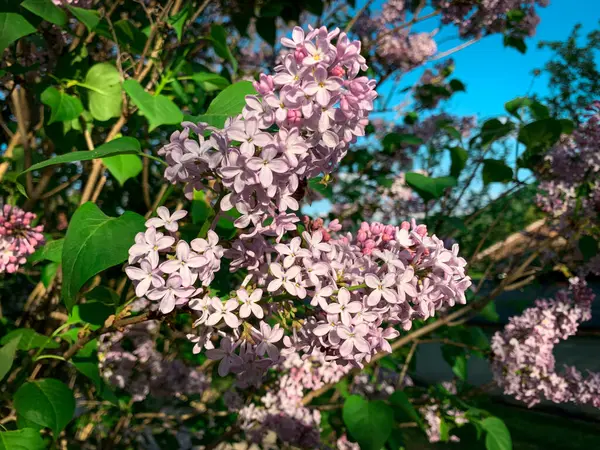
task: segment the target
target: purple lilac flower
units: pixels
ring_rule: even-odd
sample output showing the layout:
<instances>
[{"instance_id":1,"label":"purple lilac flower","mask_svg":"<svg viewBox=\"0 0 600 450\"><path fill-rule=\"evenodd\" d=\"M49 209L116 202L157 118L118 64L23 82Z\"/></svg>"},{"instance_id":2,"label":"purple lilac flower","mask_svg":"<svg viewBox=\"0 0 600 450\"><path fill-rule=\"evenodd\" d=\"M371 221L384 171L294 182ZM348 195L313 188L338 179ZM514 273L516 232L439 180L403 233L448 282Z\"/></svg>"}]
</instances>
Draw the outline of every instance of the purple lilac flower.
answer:
<instances>
[{"instance_id":1,"label":"purple lilac flower","mask_svg":"<svg viewBox=\"0 0 600 450\"><path fill-rule=\"evenodd\" d=\"M569 290L562 290L557 293L555 298L550 300L540 299L535 302L535 306L525 310L521 316L513 317L503 331L495 334L492 340L493 361L492 367L496 381L506 394L526 403L530 408L544 399L557 403L572 402L600 407L600 374L589 373L585 375L573 367L565 367L561 373L556 370L553 349L558 342L568 338L576 333L580 323L591 319L591 304L595 296L583 280L575 278L570 280Z\"/></svg>"},{"instance_id":2,"label":"purple lilac flower","mask_svg":"<svg viewBox=\"0 0 600 450\"><path fill-rule=\"evenodd\" d=\"M26 212L16 206L12 206L5 204L0 209L0 273L15 273L21 265L25 264L28 256L34 253L36 249L44 244L43 225L31 226L36 219L36 215L30 212Z\"/></svg>"}]
</instances>

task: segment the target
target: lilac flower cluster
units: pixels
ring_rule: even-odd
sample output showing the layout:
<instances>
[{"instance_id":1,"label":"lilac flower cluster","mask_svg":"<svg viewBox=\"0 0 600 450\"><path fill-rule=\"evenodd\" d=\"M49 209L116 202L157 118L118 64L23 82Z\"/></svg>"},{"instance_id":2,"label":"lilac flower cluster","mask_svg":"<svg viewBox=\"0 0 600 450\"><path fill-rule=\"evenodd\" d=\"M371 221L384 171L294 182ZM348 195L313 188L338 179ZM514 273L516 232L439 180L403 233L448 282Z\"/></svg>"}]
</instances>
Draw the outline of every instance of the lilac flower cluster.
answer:
<instances>
[{"instance_id":1,"label":"lilac flower cluster","mask_svg":"<svg viewBox=\"0 0 600 450\"><path fill-rule=\"evenodd\" d=\"M336 222L317 230L313 227L286 243L268 243L263 232L272 233L272 225L249 233L250 238L237 240L224 256L234 258L232 270L246 269L248 273L243 286L227 302L208 296L194 299L188 306L201 314L195 324L200 326L200 334L190 336L196 344L194 351L199 352L205 347L208 358L220 360L219 373L225 375L232 370L244 385L259 384L265 371L279 362L281 356L296 352L304 354L324 353L329 361L361 367L377 352L391 352L390 341L399 335L392 325L399 324L405 331L411 328L413 320L433 317L436 309L465 302L464 292L472 282L465 274L465 260L459 257L457 244L450 252L436 236L428 236L426 226L406 223L399 227L363 223L355 238L349 233L338 238L333 233L340 228ZM292 318L294 325L287 335L279 324L271 327L263 319L265 312ZM304 303L306 311L303 317L295 317L294 306ZM214 348L210 337L216 334L221 338L218 350Z\"/></svg>"},{"instance_id":2,"label":"lilac flower cluster","mask_svg":"<svg viewBox=\"0 0 600 450\"><path fill-rule=\"evenodd\" d=\"M169 166L165 171L165 178L174 183L187 183L186 190L191 195L193 189L203 190L212 179L218 181L215 188L224 194L219 206L225 212L235 207L243 215L235 224L242 229L250 222L256 225L266 214L271 216L300 208L294 195L303 180L332 171L347 152L348 145L364 134L368 112L373 109L373 102L376 97L375 81L358 75L359 71L367 69L364 58L360 54L360 41L352 41L337 29L330 32L324 27L310 30L306 35L301 28L295 27L291 38L281 38L286 52L281 56L282 64L276 67L274 76L262 74L259 81L254 83L257 94L246 96L246 103L241 116L230 119L222 131L203 124L183 123L184 131L172 134L170 143L158 152L166 157ZM210 138L204 139L206 129L212 132ZM192 132L197 136L194 140L190 137Z\"/></svg>"},{"instance_id":3,"label":"lilac flower cluster","mask_svg":"<svg viewBox=\"0 0 600 450\"><path fill-rule=\"evenodd\" d=\"M574 225L579 224L587 228L587 222L594 221L600 211L600 102L596 102L589 107L590 113L585 121L574 131L572 135L564 139L552 148L546 158L548 167L542 167L539 174L543 181L540 184L537 202L541 209L556 218L560 229L566 235L576 234L579 228Z\"/></svg>"},{"instance_id":4,"label":"lilac flower cluster","mask_svg":"<svg viewBox=\"0 0 600 450\"><path fill-rule=\"evenodd\" d=\"M187 215L183 210L170 215L166 207L158 210L159 217L148 220L146 233L139 233L130 251L130 265L125 271L135 283L136 296L159 302L160 312L167 313L184 303L196 313L197 334L190 334L195 354L205 350L208 358L219 361L218 374L236 373L239 387L259 386L266 371L291 353L320 354L341 365L363 366L375 353L392 351L389 341L399 336L394 324L410 330L413 320L430 318L438 308L466 302L464 293L472 281L465 274L465 261L458 256L458 245L449 251L436 236L428 236L426 226L406 223L399 227L365 222L356 236L339 234L341 227L337 219L325 226L322 221L304 222L304 232L300 227L300 219L286 209L299 209L295 194L302 180L332 171L346 152L348 144L362 134L376 94L373 81L356 75L365 68L358 41L352 42L340 30L312 29L306 36L300 28L295 28L291 39L283 38L282 43L288 50L274 76L263 75L255 85L258 95L248 96L242 116L228 121L224 130L216 130L204 124L184 124L185 130L172 134L171 143L161 150L169 164L164 176L171 181L187 183L187 193L199 188L219 192L218 215L235 207L242 214L234 223L239 230L232 242L220 242L211 227L206 238L195 238L190 244L177 238L177 221ZM221 257L230 260L230 271L246 275L244 281L223 299L214 295L209 286L221 265ZM211 137L204 139L204 131L211 129Z\"/></svg>"},{"instance_id":5,"label":"lilac flower cluster","mask_svg":"<svg viewBox=\"0 0 600 450\"><path fill-rule=\"evenodd\" d=\"M488 34L504 32L521 37L528 36L533 36L540 19L535 10L535 6L545 7L549 4L549 0L463 0L459 1L451 0L436 0L434 6L441 11L443 24L453 24L457 26L462 37L480 37Z\"/></svg>"},{"instance_id":6,"label":"lilac flower cluster","mask_svg":"<svg viewBox=\"0 0 600 450\"><path fill-rule=\"evenodd\" d=\"M402 30L396 33L383 33L381 37L377 39L376 46L376 51L380 60L385 61L387 64L404 72L408 71L423 64L437 52L437 45L432 34L424 32L416 33L411 33L407 30Z\"/></svg>"},{"instance_id":7,"label":"lilac flower cluster","mask_svg":"<svg viewBox=\"0 0 600 450\"><path fill-rule=\"evenodd\" d=\"M144 297L154 302L159 302L157 307L163 313L169 313L178 305L185 305L191 297L199 295L203 290L193 287L198 280L202 286L208 286L214 278L214 274L220 269L224 249L218 244L219 239L215 231L209 230L206 239L196 238L189 243L184 240L178 240L175 233L178 229L177 221L187 216L187 211L176 211L171 215L166 207L158 207L158 217L149 219L146 223L147 231L136 234L135 243L129 250L129 265L125 270L129 278L134 281L136 297L140 298ZM166 234L157 230L165 228Z\"/></svg>"},{"instance_id":8,"label":"lilac flower cluster","mask_svg":"<svg viewBox=\"0 0 600 450\"><path fill-rule=\"evenodd\" d=\"M33 253L39 247L44 244L43 225L31 226L36 219L36 215L30 212L26 212L16 206L12 206L5 204L0 209L0 273L13 273L17 271L21 265L25 264L27 257Z\"/></svg>"},{"instance_id":9,"label":"lilac flower cluster","mask_svg":"<svg viewBox=\"0 0 600 450\"><path fill-rule=\"evenodd\" d=\"M309 391L318 389L326 384L338 382L348 371L350 367L342 367L333 362L327 360L324 356L316 353L309 358L303 359L296 353L292 353L279 364L278 369L281 374L274 388L267 390L266 394L258 402L243 406L240 396L234 391L226 396L226 401L230 410L239 411L238 420L241 429L245 431L248 439L253 442L260 443L268 432L275 432L279 440L295 447L314 449L321 448L320 441L320 429L321 415L317 409L310 409L302 405L302 399Z\"/></svg>"},{"instance_id":10,"label":"lilac flower cluster","mask_svg":"<svg viewBox=\"0 0 600 450\"><path fill-rule=\"evenodd\" d=\"M148 395L165 398L175 396L200 394L206 390L210 384L205 374L187 365L179 360L167 360L156 348L155 340L159 325L155 320L127 327L124 331L105 334L99 338L98 349L100 374L111 384L130 393L134 402L143 401Z\"/></svg>"},{"instance_id":11,"label":"lilac flower cluster","mask_svg":"<svg viewBox=\"0 0 600 450\"><path fill-rule=\"evenodd\" d=\"M560 373L556 371L553 349L558 342L576 334L580 323L591 319L591 304L595 296L583 280L576 278L570 280L569 290L560 290L554 299L547 300L543 299L537 300L534 307L526 309L521 316L513 317L503 331L495 334L492 340L493 361L492 367L496 381L506 394L511 395L531 407L545 399L557 403L572 402L600 407L600 374L596 373L583 374L574 367L567 367Z\"/></svg>"},{"instance_id":12,"label":"lilac flower cluster","mask_svg":"<svg viewBox=\"0 0 600 450\"><path fill-rule=\"evenodd\" d=\"M421 65L437 52L437 46L433 37L433 33L411 33L408 27L402 26L406 18L405 0L388 0L383 5L380 15L371 15L368 10L363 12L356 22L355 30L361 38L365 48L373 50L375 61L388 69L394 70L398 69L405 72Z\"/></svg>"},{"instance_id":13,"label":"lilac flower cluster","mask_svg":"<svg viewBox=\"0 0 600 450\"><path fill-rule=\"evenodd\" d=\"M425 420L426 424L425 432L430 443L434 443L442 441L442 422L447 428L450 424L454 427L459 427L469 422L466 416L466 412L454 406L450 402L428 395L424 395L421 400L423 404L419 406L418 410ZM452 382L442 382L442 387L455 396L457 392L456 384ZM447 439L451 442L459 442L460 438L455 435L449 435Z\"/></svg>"},{"instance_id":14,"label":"lilac flower cluster","mask_svg":"<svg viewBox=\"0 0 600 450\"><path fill-rule=\"evenodd\" d=\"M55 5L60 6L67 6L69 5L76 6L84 8L90 8L92 4L92 0L52 0Z\"/></svg>"}]
</instances>

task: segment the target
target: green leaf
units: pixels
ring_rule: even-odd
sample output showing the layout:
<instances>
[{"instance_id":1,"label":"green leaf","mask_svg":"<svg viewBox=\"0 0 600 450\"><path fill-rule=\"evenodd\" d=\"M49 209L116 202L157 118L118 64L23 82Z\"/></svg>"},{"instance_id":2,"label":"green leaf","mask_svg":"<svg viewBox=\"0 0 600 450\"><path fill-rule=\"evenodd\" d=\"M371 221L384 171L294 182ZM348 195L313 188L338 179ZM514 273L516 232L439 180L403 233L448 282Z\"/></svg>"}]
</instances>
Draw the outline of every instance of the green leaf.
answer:
<instances>
[{"instance_id":1,"label":"green leaf","mask_svg":"<svg viewBox=\"0 0 600 450\"><path fill-rule=\"evenodd\" d=\"M83 106L78 98L68 95L52 86L49 87L42 93L41 98L42 103L43 103L51 108L51 116L48 124L64 121L70 121L78 118L83 111Z\"/></svg>"},{"instance_id":2,"label":"green leaf","mask_svg":"<svg viewBox=\"0 0 600 450\"><path fill-rule=\"evenodd\" d=\"M98 12L94 10L81 8L72 6L67 6L68 10L73 14L73 16L87 27L89 31L93 31L97 27L100 22L100 17Z\"/></svg>"},{"instance_id":3,"label":"green leaf","mask_svg":"<svg viewBox=\"0 0 600 450\"><path fill-rule=\"evenodd\" d=\"M423 144L423 140L415 135L413 134L402 134L393 132L387 134L382 141L382 145L386 153L390 153L404 146L418 146Z\"/></svg>"},{"instance_id":4,"label":"green leaf","mask_svg":"<svg viewBox=\"0 0 600 450\"><path fill-rule=\"evenodd\" d=\"M450 175L455 178L458 178L460 174L466 165L468 157L468 153L464 148L458 147L450 147L451 160L451 164Z\"/></svg>"},{"instance_id":5,"label":"green leaf","mask_svg":"<svg viewBox=\"0 0 600 450\"><path fill-rule=\"evenodd\" d=\"M192 80L198 84L203 90L207 92L211 92L225 89L230 83L227 79L219 75L211 73L205 72L200 72L192 75Z\"/></svg>"},{"instance_id":6,"label":"green leaf","mask_svg":"<svg viewBox=\"0 0 600 450\"><path fill-rule=\"evenodd\" d=\"M26 0L20 5L23 7L47 21L60 26L64 26L67 22L67 17L66 13L52 2L52 0Z\"/></svg>"},{"instance_id":7,"label":"green leaf","mask_svg":"<svg viewBox=\"0 0 600 450\"><path fill-rule=\"evenodd\" d=\"M421 196L424 201L440 198L444 195L446 189L457 185L457 180L453 177L443 177L433 178L414 172L408 172L405 177L406 183L416 191Z\"/></svg>"},{"instance_id":8,"label":"green leaf","mask_svg":"<svg viewBox=\"0 0 600 450\"><path fill-rule=\"evenodd\" d=\"M553 118L547 118L532 122L522 127L518 136L518 140L522 143L527 146L528 151L535 154L540 153L551 147L553 145L558 141L563 131L563 125L561 121Z\"/></svg>"},{"instance_id":9,"label":"green leaf","mask_svg":"<svg viewBox=\"0 0 600 450\"><path fill-rule=\"evenodd\" d=\"M511 47L516 49L522 54L526 53L527 49L527 47L523 38L505 35L504 38L504 46L507 47Z\"/></svg>"},{"instance_id":10,"label":"green leaf","mask_svg":"<svg viewBox=\"0 0 600 450\"><path fill-rule=\"evenodd\" d=\"M108 305L99 301L89 301L82 304L74 305L69 320L70 323L85 323L93 325L95 329L96 329L102 326L108 317L116 312L115 306Z\"/></svg>"},{"instance_id":11,"label":"green leaf","mask_svg":"<svg viewBox=\"0 0 600 450\"><path fill-rule=\"evenodd\" d=\"M28 262L33 263L45 260L60 263L62 255L62 248L64 243L64 239L59 239L50 241L40 248L28 258Z\"/></svg>"},{"instance_id":12,"label":"green leaf","mask_svg":"<svg viewBox=\"0 0 600 450\"><path fill-rule=\"evenodd\" d=\"M233 55L227 43L227 37L228 33L222 25L214 24L211 26L210 39L213 43L213 47L217 55L226 60L230 62L234 73L237 72L238 67L238 63L236 59Z\"/></svg>"},{"instance_id":13,"label":"green leaf","mask_svg":"<svg viewBox=\"0 0 600 450\"><path fill-rule=\"evenodd\" d=\"M107 158L103 158L103 163L117 180L122 187L129 178L134 178L142 171L143 165L140 157L136 155L126 154L124 155L119 155Z\"/></svg>"},{"instance_id":14,"label":"green leaf","mask_svg":"<svg viewBox=\"0 0 600 450\"><path fill-rule=\"evenodd\" d=\"M189 14L189 8L186 7L176 14L168 19L168 22L175 31L178 39L181 43L182 38L183 28Z\"/></svg>"},{"instance_id":15,"label":"green leaf","mask_svg":"<svg viewBox=\"0 0 600 450\"><path fill-rule=\"evenodd\" d=\"M505 108L510 114L519 119L521 119L521 114L520 116L519 110L523 108L528 108L535 119L541 119L548 118L550 115L548 108L537 101L526 97L519 97L505 103Z\"/></svg>"},{"instance_id":16,"label":"green leaf","mask_svg":"<svg viewBox=\"0 0 600 450\"><path fill-rule=\"evenodd\" d=\"M508 429L502 420L496 417L489 417L479 422L487 433L485 442L487 450L512 450L512 442L509 430Z\"/></svg>"},{"instance_id":17,"label":"green leaf","mask_svg":"<svg viewBox=\"0 0 600 450\"><path fill-rule=\"evenodd\" d=\"M135 235L145 229L145 218L135 213L127 211L121 216L117 218L106 216L94 203L88 202L78 208L71 220L66 236L62 255L63 269L63 298L69 312L75 303L77 294L81 287L93 276L108 268L121 263L128 258L128 250L134 242Z\"/></svg>"},{"instance_id":18,"label":"green leaf","mask_svg":"<svg viewBox=\"0 0 600 450\"><path fill-rule=\"evenodd\" d=\"M397 415L401 421L413 421L417 423L421 428L424 428L424 424L420 415L414 407L410 401L407 395L402 391L396 391L389 397L389 401L391 405L398 408L394 411L399 413Z\"/></svg>"},{"instance_id":19,"label":"green leaf","mask_svg":"<svg viewBox=\"0 0 600 450\"><path fill-rule=\"evenodd\" d=\"M490 119L483 124L481 134L480 132L482 146L485 146L509 134L513 130L514 126L512 122L508 121L504 123L497 119Z\"/></svg>"},{"instance_id":20,"label":"green leaf","mask_svg":"<svg viewBox=\"0 0 600 450\"><path fill-rule=\"evenodd\" d=\"M162 95L154 96L145 91L138 81L130 79L123 82L123 87L134 103L139 109L142 114L147 118L150 124L149 132L153 130L157 127L166 124L178 124L183 121L183 115L178 107L168 98Z\"/></svg>"},{"instance_id":21,"label":"green leaf","mask_svg":"<svg viewBox=\"0 0 600 450\"><path fill-rule=\"evenodd\" d=\"M463 82L457 79L453 79L449 81L449 85L453 92L460 92L458 91L465 92L466 88Z\"/></svg>"},{"instance_id":22,"label":"green leaf","mask_svg":"<svg viewBox=\"0 0 600 450\"><path fill-rule=\"evenodd\" d=\"M203 223L211 217L214 217L214 212L207 200L204 192L194 190L191 211L192 222L195 224Z\"/></svg>"},{"instance_id":23,"label":"green leaf","mask_svg":"<svg viewBox=\"0 0 600 450\"><path fill-rule=\"evenodd\" d=\"M494 159L485 159L483 165L482 174L484 185L486 185L492 182L510 182L513 178L513 170L504 163L503 161Z\"/></svg>"},{"instance_id":24,"label":"green leaf","mask_svg":"<svg viewBox=\"0 0 600 450\"><path fill-rule=\"evenodd\" d=\"M128 48L130 53L136 53L140 54L142 53L148 38L146 34L142 31L132 22L129 20L123 19L114 23L115 34L119 43L123 47ZM109 28L108 33L108 39L115 40Z\"/></svg>"},{"instance_id":25,"label":"green leaf","mask_svg":"<svg viewBox=\"0 0 600 450\"><path fill-rule=\"evenodd\" d=\"M45 288L48 288L54 279L59 268L60 264L56 262L50 262L43 267L41 273L41 280Z\"/></svg>"},{"instance_id":26,"label":"green leaf","mask_svg":"<svg viewBox=\"0 0 600 450\"><path fill-rule=\"evenodd\" d=\"M496 311L495 303L493 302L489 302L480 312L480 316L487 320L491 322L498 322L499 320L499 316L497 312Z\"/></svg>"},{"instance_id":27,"label":"green leaf","mask_svg":"<svg viewBox=\"0 0 600 450\"><path fill-rule=\"evenodd\" d=\"M88 89L88 105L90 112L95 119L102 121L106 121L115 117L120 117L122 105L121 84L121 79L118 71L111 63L100 63L94 65L88 70L83 87Z\"/></svg>"},{"instance_id":28,"label":"green leaf","mask_svg":"<svg viewBox=\"0 0 600 450\"><path fill-rule=\"evenodd\" d=\"M48 427L52 430L56 439L60 433L72 419L75 411L75 399L71 390L60 381L53 379L42 379L28 382L20 387L14 396L14 406L18 415L22 417L27 421L42 427Z\"/></svg>"},{"instance_id":29,"label":"green leaf","mask_svg":"<svg viewBox=\"0 0 600 450\"><path fill-rule=\"evenodd\" d=\"M245 105L245 99L246 95L254 95L256 92L250 81L241 81L229 86L220 93L210 104L206 113L195 118L197 122L205 122L212 126L219 128L223 128L226 120L230 117L235 116L241 113Z\"/></svg>"},{"instance_id":30,"label":"green leaf","mask_svg":"<svg viewBox=\"0 0 600 450\"><path fill-rule=\"evenodd\" d=\"M323 178L319 176L308 180L308 187L312 190L320 194L325 198L329 199L333 199L333 188L331 184L322 182Z\"/></svg>"},{"instance_id":31,"label":"green leaf","mask_svg":"<svg viewBox=\"0 0 600 450\"><path fill-rule=\"evenodd\" d=\"M267 43L273 47L275 46L277 32L276 21L276 17L260 17L256 19L256 25L257 31L261 38L265 40Z\"/></svg>"},{"instance_id":32,"label":"green leaf","mask_svg":"<svg viewBox=\"0 0 600 450\"><path fill-rule=\"evenodd\" d=\"M598 254L600 250L600 246L598 241L592 237L587 235L583 235L580 239L578 243L578 247L584 258L584 262L590 261L590 259Z\"/></svg>"},{"instance_id":33,"label":"green leaf","mask_svg":"<svg viewBox=\"0 0 600 450\"><path fill-rule=\"evenodd\" d=\"M99 395L106 400L114 404L118 404L118 400L117 398L111 389L100 375L98 367L99 363L97 353L97 340L95 339L86 344L73 358L71 362L78 371L90 379L93 383Z\"/></svg>"},{"instance_id":34,"label":"green leaf","mask_svg":"<svg viewBox=\"0 0 600 450\"><path fill-rule=\"evenodd\" d=\"M97 301L113 307L119 306L120 299L119 295L113 290L105 286L100 285L96 287L90 291L85 293L85 297L87 301Z\"/></svg>"},{"instance_id":35,"label":"green leaf","mask_svg":"<svg viewBox=\"0 0 600 450\"><path fill-rule=\"evenodd\" d=\"M405 450L405 442L403 434L400 429L394 428L391 433L386 443L386 449L395 450Z\"/></svg>"},{"instance_id":36,"label":"green leaf","mask_svg":"<svg viewBox=\"0 0 600 450\"><path fill-rule=\"evenodd\" d=\"M343 420L351 436L357 441L360 446L361 450L381 450L388 438L392 430L394 422L393 410L387 404L380 400L368 401L357 395L352 395L345 400L342 412Z\"/></svg>"},{"instance_id":37,"label":"green leaf","mask_svg":"<svg viewBox=\"0 0 600 450\"><path fill-rule=\"evenodd\" d=\"M20 174L20 175L33 170L38 170L45 167L58 164L92 160L93 159L102 158L124 154L138 154L142 155L140 144L137 139L130 137L121 137L102 145L91 151L80 151L68 153L54 157L42 162L33 165L28 169Z\"/></svg>"},{"instance_id":38,"label":"green leaf","mask_svg":"<svg viewBox=\"0 0 600 450\"><path fill-rule=\"evenodd\" d=\"M31 428L25 428L17 430L0 432L0 450L42 450L46 448L46 445L40 435L39 431Z\"/></svg>"},{"instance_id":39,"label":"green leaf","mask_svg":"<svg viewBox=\"0 0 600 450\"><path fill-rule=\"evenodd\" d=\"M3 54L5 49L12 43L24 36L34 33L37 30L19 14L11 13L0 13L0 55Z\"/></svg>"},{"instance_id":40,"label":"green leaf","mask_svg":"<svg viewBox=\"0 0 600 450\"><path fill-rule=\"evenodd\" d=\"M449 364L454 374L461 380L466 381L467 377L467 362L464 348L454 346L450 345L442 345L442 354L447 363Z\"/></svg>"},{"instance_id":41,"label":"green leaf","mask_svg":"<svg viewBox=\"0 0 600 450\"><path fill-rule=\"evenodd\" d=\"M19 328L8 333L0 340L0 344L6 345L12 341L18 341L18 349L25 351L42 347L52 349L59 348L59 344L48 337L40 334L29 328Z\"/></svg>"},{"instance_id":42,"label":"green leaf","mask_svg":"<svg viewBox=\"0 0 600 450\"><path fill-rule=\"evenodd\" d=\"M19 338L11 340L5 345L0 349L0 381L9 373L13 363L15 354L17 349L19 345Z\"/></svg>"}]
</instances>

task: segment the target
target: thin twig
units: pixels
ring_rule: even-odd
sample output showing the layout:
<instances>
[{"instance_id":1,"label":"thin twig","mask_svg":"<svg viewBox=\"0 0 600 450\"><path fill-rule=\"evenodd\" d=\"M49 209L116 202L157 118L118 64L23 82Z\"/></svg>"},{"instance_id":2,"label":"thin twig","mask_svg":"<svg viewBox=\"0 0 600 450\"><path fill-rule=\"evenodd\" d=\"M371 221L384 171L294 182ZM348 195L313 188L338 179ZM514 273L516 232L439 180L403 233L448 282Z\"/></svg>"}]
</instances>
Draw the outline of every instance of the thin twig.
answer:
<instances>
[{"instance_id":1,"label":"thin twig","mask_svg":"<svg viewBox=\"0 0 600 450\"><path fill-rule=\"evenodd\" d=\"M398 379L398 384L402 384L408 371L409 366L412 359L415 353L417 348L421 341L415 340L412 345L407 356Z\"/></svg>"},{"instance_id":2,"label":"thin twig","mask_svg":"<svg viewBox=\"0 0 600 450\"><path fill-rule=\"evenodd\" d=\"M440 53L429 59L429 61L435 61L444 58L465 48L478 42L481 38L474 38L455 47L451 49L444 52Z\"/></svg>"},{"instance_id":3,"label":"thin twig","mask_svg":"<svg viewBox=\"0 0 600 450\"><path fill-rule=\"evenodd\" d=\"M200 15L204 10L210 3L211 0L205 0L198 8L192 17L190 18L189 23L192 24L197 20Z\"/></svg>"},{"instance_id":4,"label":"thin twig","mask_svg":"<svg viewBox=\"0 0 600 450\"><path fill-rule=\"evenodd\" d=\"M356 22L360 17L374 1L375 0L367 0L362 8L354 14L354 16L347 25L344 30L345 33L348 33L352 28Z\"/></svg>"}]
</instances>

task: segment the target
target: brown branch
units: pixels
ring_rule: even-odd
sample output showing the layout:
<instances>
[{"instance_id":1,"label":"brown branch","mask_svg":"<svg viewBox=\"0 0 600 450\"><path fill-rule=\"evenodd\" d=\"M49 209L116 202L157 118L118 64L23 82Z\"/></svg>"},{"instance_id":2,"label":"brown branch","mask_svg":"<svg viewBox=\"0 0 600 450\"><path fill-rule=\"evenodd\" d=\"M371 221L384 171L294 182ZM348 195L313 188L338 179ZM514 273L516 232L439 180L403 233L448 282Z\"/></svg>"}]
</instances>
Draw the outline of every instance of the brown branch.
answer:
<instances>
[{"instance_id":1,"label":"brown branch","mask_svg":"<svg viewBox=\"0 0 600 450\"><path fill-rule=\"evenodd\" d=\"M64 352L63 357L66 361L70 359L82 348L90 341L104 334L118 330L126 326L137 324L156 319L156 314L151 312L147 312L138 316L125 318L124 319L116 320L111 326L105 326L82 337L72 346L68 350Z\"/></svg>"},{"instance_id":2,"label":"brown branch","mask_svg":"<svg viewBox=\"0 0 600 450\"><path fill-rule=\"evenodd\" d=\"M193 24L204 10L210 3L211 0L205 0L198 8L192 17L190 18L189 23L192 24Z\"/></svg>"},{"instance_id":3,"label":"brown branch","mask_svg":"<svg viewBox=\"0 0 600 450\"><path fill-rule=\"evenodd\" d=\"M344 30L345 33L348 33L352 28L356 22L360 17L367 9L373 2L375 0L367 0L362 8L354 14L354 16L347 25Z\"/></svg>"},{"instance_id":4,"label":"brown branch","mask_svg":"<svg viewBox=\"0 0 600 450\"><path fill-rule=\"evenodd\" d=\"M16 131L12 137L9 142L6 150L3 156L5 158L12 158L14 149L20 141L21 136L19 131ZM10 161L5 161L0 164L0 182L4 176L10 165Z\"/></svg>"},{"instance_id":5,"label":"brown branch","mask_svg":"<svg viewBox=\"0 0 600 450\"><path fill-rule=\"evenodd\" d=\"M40 199L44 200L45 199L49 198L67 188L74 182L79 179L82 175L83 174L76 174L73 176L68 180L52 189L40 196Z\"/></svg>"},{"instance_id":6,"label":"brown branch","mask_svg":"<svg viewBox=\"0 0 600 450\"><path fill-rule=\"evenodd\" d=\"M406 375L407 374L410 363L415 353L417 348L421 341L415 340L413 343L404 363L403 367L398 380L400 386L403 382Z\"/></svg>"}]
</instances>

